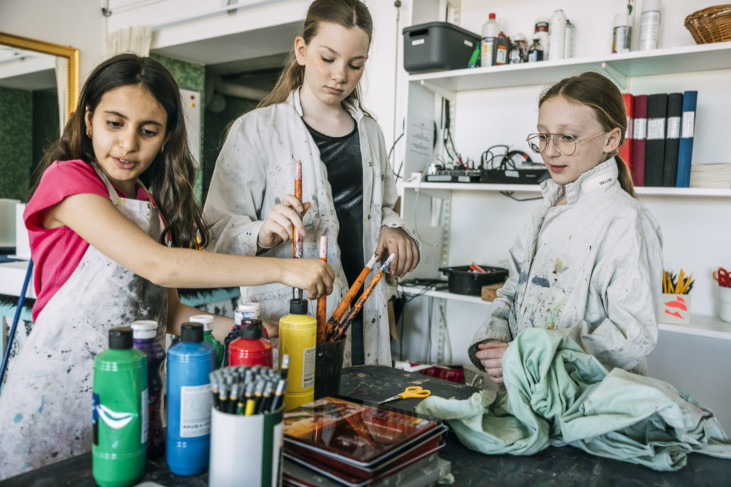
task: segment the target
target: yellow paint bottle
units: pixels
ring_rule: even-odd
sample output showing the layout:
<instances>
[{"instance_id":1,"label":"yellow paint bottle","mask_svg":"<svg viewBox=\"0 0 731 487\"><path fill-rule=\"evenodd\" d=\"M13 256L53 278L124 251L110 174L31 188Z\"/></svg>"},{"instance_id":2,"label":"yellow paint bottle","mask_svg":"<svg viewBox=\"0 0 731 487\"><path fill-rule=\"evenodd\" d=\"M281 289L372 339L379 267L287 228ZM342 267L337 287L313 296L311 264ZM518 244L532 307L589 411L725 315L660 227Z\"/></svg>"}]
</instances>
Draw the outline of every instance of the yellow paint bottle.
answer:
<instances>
[{"instance_id":1,"label":"yellow paint bottle","mask_svg":"<svg viewBox=\"0 0 731 487\"><path fill-rule=\"evenodd\" d=\"M308 305L305 299L291 299L290 304L290 313L280 319L279 330L279 365L281 370L281 361L285 354L289 354L290 360L289 370L287 375L288 385L285 396L285 410L290 410L314 400L317 321L314 317L307 315Z\"/></svg>"}]
</instances>

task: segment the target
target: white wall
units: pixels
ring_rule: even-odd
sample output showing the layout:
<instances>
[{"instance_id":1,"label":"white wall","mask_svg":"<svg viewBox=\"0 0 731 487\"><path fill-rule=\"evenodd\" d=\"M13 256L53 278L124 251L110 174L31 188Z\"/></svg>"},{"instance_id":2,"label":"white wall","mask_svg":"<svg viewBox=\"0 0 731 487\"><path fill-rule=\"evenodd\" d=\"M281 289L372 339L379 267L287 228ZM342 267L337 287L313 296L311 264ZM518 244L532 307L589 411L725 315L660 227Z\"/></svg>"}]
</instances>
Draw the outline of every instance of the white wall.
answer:
<instances>
[{"instance_id":1,"label":"white wall","mask_svg":"<svg viewBox=\"0 0 731 487\"><path fill-rule=\"evenodd\" d=\"M0 4L0 31L7 33L72 47L79 49L80 79L81 84L96 65L103 59L104 27L104 18L101 13L99 1L93 0L69 0L57 1L35 0L2 0Z\"/></svg>"}]
</instances>

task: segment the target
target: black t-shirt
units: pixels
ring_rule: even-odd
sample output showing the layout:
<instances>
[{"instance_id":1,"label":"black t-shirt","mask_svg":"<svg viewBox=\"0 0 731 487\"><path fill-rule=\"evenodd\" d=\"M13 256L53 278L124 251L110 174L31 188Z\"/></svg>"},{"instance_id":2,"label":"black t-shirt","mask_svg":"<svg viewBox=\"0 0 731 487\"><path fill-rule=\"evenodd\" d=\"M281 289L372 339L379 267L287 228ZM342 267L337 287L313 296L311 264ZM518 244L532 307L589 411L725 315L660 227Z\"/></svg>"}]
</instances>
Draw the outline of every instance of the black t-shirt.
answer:
<instances>
[{"instance_id":1,"label":"black t-shirt","mask_svg":"<svg viewBox=\"0 0 731 487\"><path fill-rule=\"evenodd\" d=\"M321 159L326 167L340 229L338 236L338 243L341 253L341 261L349 286L355 281L363 268L365 264L363 253L363 179L362 158L360 147L357 124L351 133L341 137L331 137L317 131L305 123L319 150Z\"/></svg>"}]
</instances>

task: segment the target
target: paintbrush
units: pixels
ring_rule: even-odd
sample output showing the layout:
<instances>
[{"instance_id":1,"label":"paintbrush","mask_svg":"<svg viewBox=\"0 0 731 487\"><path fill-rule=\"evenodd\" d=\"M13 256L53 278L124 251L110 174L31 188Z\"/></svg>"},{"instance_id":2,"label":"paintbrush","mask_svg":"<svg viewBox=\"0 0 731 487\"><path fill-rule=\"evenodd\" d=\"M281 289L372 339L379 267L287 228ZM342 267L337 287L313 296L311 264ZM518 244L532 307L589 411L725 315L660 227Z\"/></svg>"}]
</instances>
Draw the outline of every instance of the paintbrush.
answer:
<instances>
[{"instance_id":1,"label":"paintbrush","mask_svg":"<svg viewBox=\"0 0 731 487\"><path fill-rule=\"evenodd\" d=\"M365 266L358 277L352 285L331 316L326 325L326 339L334 334L337 327L339 327L340 321L352 302L358 291L362 286L377 260L377 256L374 254Z\"/></svg>"},{"instance_id":2,"label":"paintbrush","mask_svg":"<svg viewBox=\"0 0 731 487\"><path fill-rule=\"evenodd\" d=\"M396 257L393 252L381 267L365 289L358 300L345 318L344 322L336 330L330 341L336 341L340 340L351 324L356 315L360 312L364 303L368 298L384 274L384 273L389 271L392 260Z\"/></svg>"},{"instance_id":3,"label":"paintbrush","mask_svg":"<svg viewBox=\"0 0 731 487\"><path fill-rule=\"evenodd\" d=\"M327 323L326 318L326 304L327 296L323 294L317 301L317 312L316 316L317 324L317 342L322 342L326 341L326 327ZM319 256L320 260L327 262L327 254L328 236L322 235L320 241Z\"/></svg>"},{"instance_id":4,"label":"paintbrush","mask_svg":"<svg viewBox=\"0 0 731 487\"><path fill-rule=\"evenodd\" d=\"M295 160L295 184L294 195L301 203L302 199L302 164L301 160ZM299 233L295 226L293 234L293 258L303 258L303 237ZM293 288L293 295L294 299L303 299L303 290L298 288Z\"/></svg>"}]
</instances>

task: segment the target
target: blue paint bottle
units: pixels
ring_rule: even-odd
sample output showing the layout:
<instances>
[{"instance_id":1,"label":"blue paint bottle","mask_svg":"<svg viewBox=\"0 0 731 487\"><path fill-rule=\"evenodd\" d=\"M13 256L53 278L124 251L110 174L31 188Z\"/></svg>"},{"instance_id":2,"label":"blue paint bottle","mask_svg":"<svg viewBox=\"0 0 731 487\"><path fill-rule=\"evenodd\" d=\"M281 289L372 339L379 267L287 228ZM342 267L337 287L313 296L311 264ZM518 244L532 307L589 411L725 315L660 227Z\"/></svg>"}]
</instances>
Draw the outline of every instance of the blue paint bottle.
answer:
<instances>
[{"instance_id":1,"label":"blue paint bottle","mask_svg":"<svg viewBox=\"0 0 731 487\"><path fill-rule=\"evenodd\" d=\"M203 341L204 332L202 323L183 323L181 327L181 341L171 347L168 352L167 413L167 463L171 472L177 475L195 475L203 472L208 468L210 441L211 395L209 374L215 369L215 348Z\"/></svg>"}]
</instances>

